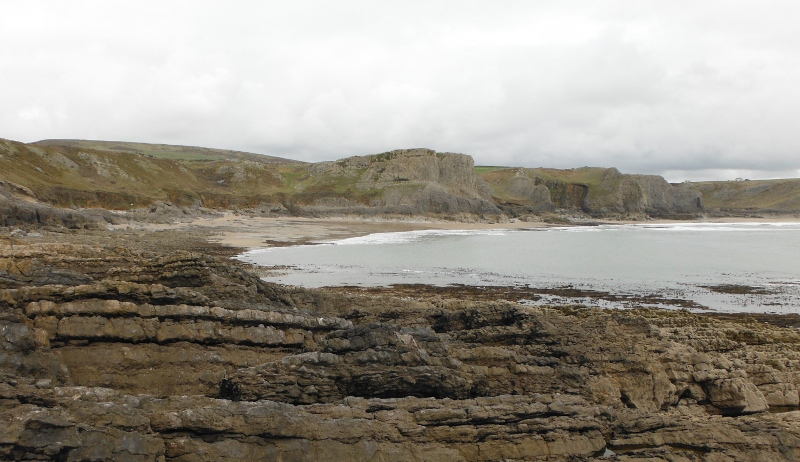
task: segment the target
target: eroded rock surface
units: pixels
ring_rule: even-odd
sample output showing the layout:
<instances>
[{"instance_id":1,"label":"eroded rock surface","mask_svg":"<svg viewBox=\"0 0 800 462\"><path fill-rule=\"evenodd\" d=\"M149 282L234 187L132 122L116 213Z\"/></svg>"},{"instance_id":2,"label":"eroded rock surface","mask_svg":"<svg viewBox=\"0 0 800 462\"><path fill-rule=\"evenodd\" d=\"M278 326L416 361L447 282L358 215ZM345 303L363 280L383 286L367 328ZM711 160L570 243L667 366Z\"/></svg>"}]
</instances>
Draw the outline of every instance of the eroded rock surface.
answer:
<instances>
[{"instance_id":1,"label":"eroded rock surface","mask_svg":"<svg viewBox=\"0 0 800 462\"><path fill-rule=\"evenodd\" d=\"M137 461L254 460L491 461L510 460L787 461L800 459L800 413L797 409L800 377L800 332L757 322L721 320L675 311L642 310L606 311L576 307L529 307L507 302L353 296L272 286L222 258L171 248L156 253L118 235L89 245L53 235L34 240L0 237L0 427L0 460L124 460Z\"/></svg>"},{"instance_id":2,"label":"eroded rock surface","mask_svg":"<svg viewBox=\"0 0 800 462\"><path fill-rule=\"evenodd\" d=\"M490 188L475 172L473 158L467 155L452 153L439 153L433 150L420 148L398 150L376 155L350 157L339 161L314 164L309 171L314 178L332 178L342 181L349 179L356 181L356 188L363 192L373 191L368 198L360 202L338 194L316 198L312 204L303 204L301 208L304 212L322 215L355 213L364 215L385 214L421 215L447 217L468 222L477 218L499 220L503 214L490 199Z\"/></svg>"}]
</instances>

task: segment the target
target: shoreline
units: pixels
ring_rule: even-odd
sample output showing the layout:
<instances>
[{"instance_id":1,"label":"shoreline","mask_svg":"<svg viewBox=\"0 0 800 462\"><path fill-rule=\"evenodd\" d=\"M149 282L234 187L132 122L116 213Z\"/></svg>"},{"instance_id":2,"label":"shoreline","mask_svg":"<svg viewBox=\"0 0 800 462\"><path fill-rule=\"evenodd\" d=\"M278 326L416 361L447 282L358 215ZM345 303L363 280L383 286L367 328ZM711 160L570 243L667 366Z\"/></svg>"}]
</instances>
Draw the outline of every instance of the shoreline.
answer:
<instances>
[{"instance_id":1,"label":"shoreline","mask_svg":"<svg viewBox=\"0 0 800 462\"><path fill-rule=\"evenodd\" d=\"M521 286L498 280L481 279L480 283L461 279L432 282L428 279L398 278L371 279L349 276L328 278L306 279L298 275L306 271L291 268L291 263L276 261L277 256L259 264L259 251L280 246L308 245L333 238L329 235L332 227L338 228L341 234L334 237L340 239L367 234L420 230L492 230L511 230L559 228L564 229L566 225L537 222L491 223L370 222L361 220L302 219L301 224L307 230L313 227L323 238L305 238L288 241L270 241L248 249L234 258L240 261L253 265L259 275L274 283L339 292L351 292L416 298L416 291L430 296L461 297L465 295L467 300L486 299L496 300L503 298L514 303L526 299L530 305L551 304L582 305L610 309L628 309L636 307L663 309L687 309L696 313L717 313L735 316L753 314L782 320L793 308L793 304L784 300L778 308L772 307L778 294L796 294L798 290L781 285L767 291L757 282L745 282L724 278L710 282L684 287L677 292L653 287L646 289L602 283L598 280L574 287L563 278ZM606 220L572 224L573 227L599 226L644 227L676 227L689 230L694 225L719 224L723 225L742 224L745 229L750 225L773 223L798 224L796 220L727 219L695 220L696 221L662 220L638 221ZM211 237L210 242L225 245L237 245L236 236L224 234ZM800 326L794 319L791 327ZM392 239L392 235L377 240Z\"/></svg>"},{"instance_id":2,"label":"shoreline","mask_svg":"<svg viewBox=\"0 0 800 462\"><path fill-rule=\"evenodd\" d=\"M135 449L142 460L183 460L195 453L217 461L236 453L255 459L298 457L364 461L410 454L405 460L449 460L518 459L520 454L556 454L548 460L632 460L697 460L698 447L707 460L798 460L800 435L800 341L800 316L703 314L661 309L609 310L566 303L537 306L508 303L518 296L543 295L530 290L413 286L378 289L289 287L263 282L251 266L229 259L239 249L208 241L227 232L242 231L299 238L300 234L365 232L383 227L416 227L430 223L371 223L336 220L252 220L246 217L228 217L236 223L225 228L224 221L166 227L161 230L92 228L68 232L18 233L0 237L3 260L0 297L5 360L0 365L0 394L5 405L0 421L11 430L2 448L14 459L52 457L54 447L68 458L125 459ZM588 295L554 287L551 296ZM743 287L718 287L723 290L748 290Z\"/></svg>"},{"instance_id":3,"label":"shoreline","mask_svg":"<svg viewBox=\"0 0 800 462\"><path fill-rule=\"evenodd\" d=\"M511 221L503 223L473 223L426 219L420 218L379 220L347 217L339 218L271 217L255 217L227 212L221 216L196 218L190 221L167 224L137 223L110 226L112 230L118 229L156 231L189 229L207 231L209 242L226 246L242 249L242 252L271 247L314 244L318 242L364 236L372 234L426 230L471 230L552 228L607 225L705 224L768 223L800 223L796 217L766 218L747 218L725 217L694 220L621 220L601 219L576 222L555 223L520 221Z\"/></svg>"}]
</instances>

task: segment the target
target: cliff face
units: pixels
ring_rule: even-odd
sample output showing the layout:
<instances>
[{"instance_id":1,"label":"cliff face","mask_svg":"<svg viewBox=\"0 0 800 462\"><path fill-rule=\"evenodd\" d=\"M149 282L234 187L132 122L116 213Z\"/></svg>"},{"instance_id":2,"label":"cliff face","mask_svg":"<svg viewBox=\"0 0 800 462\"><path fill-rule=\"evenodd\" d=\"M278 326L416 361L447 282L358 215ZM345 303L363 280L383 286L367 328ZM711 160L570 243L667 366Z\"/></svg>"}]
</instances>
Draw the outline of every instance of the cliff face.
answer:
<instances>
[{"instance_id":1,"label":"cliff face","mask_svg":"<svg viewBox=\"0 0 800 462\"><path fill-rule=\"evenodd\" d=\"M800 214L800 179L782 179L780 180L769 180L713 182L707 182L693 183L693 186L701 192L707 207L712 214L742 216L764 214Z\"/></svg>"},{"instance_id":2,"label":"cliff face","mask_svg":"<svg viewBox=\"0 0 800 462\"><path fill-rule=\"evenodd\" d=\"M739 324L678 312L654 310L605 311L575 307L525 307L515 303L358 296L273 286L221 259L181 249L165 250L182 236L86 233L84 243L0 236L0 444L0 460L216 461L220 460L563 461L601 461L610 449L618 460L751 460L792 461L800 459L800 412L768 413L772 407L799 406L800 338L796 330L754 322Z\"/></svg>"},{"instance_id":3,"label":"cliff face","mask_svg":"<svg viewBox=\"0 0 800 462\"><path fill-rule=\"evenodd\" d=\"M337 197L338 202L332 202L331 197L316 199L306 210L311 213L321 214L340 213L392 213L418 215L438 215L448 217L472 215L482 217L499 217L502 213L483 193L481 187L483 182L475 173L473 158L464 154L440 153L427 149L407 149L374 155L353 157L333 162L326 162L313 165L309 171L322 182L337 184L353 183L355 189L369 198L360 203L342 201L354 195L352 188ZM329 195L336 197L337 193L333 192Z\"/></svg>"},{"instance_id":4,"label":"cliff face","mask_svg":"<svg viewBox=\"0 0 800 462\"><path fill-rule=\"evenodd\" d=\"M614 168L602 171L600 183L589 188L583 204L584 210L591 215L601 217L620 215L644 215L660 218L693 218L704 214L702 194L690 184L671 185L663 177L652 175L624 175Z\"/></svg>"},{"instance_id":5,"label":"cliff face","mask_svg":"<svg viewBox=\"0 0 800 462\"><path fill-rule=\"evenodd\" d=\"M10 182L0 181L0 227L12 227L45 226L70 229L85 228L96 228L113 219L109 214L100 212L96 213L66 209L55 207L39 202L35 194L29 188Z\"/></svg>"},{"instance_id":6,"label":"cliff face","mask_svg":"<svg viewBox=\"0 0 800 462\"><path fill-rule=\"evenodd\" d=\"M582 168L567 170L545 169L501 169L481 175L492 188L494 199L512 213L550 211L558 209L576 212L581 211L595 217L646 216L664 218L693 218L704 214L702 194L689 184L671 185L659 176L621 174L617 169Z\"/></svg>"},{"instance_id":7,"label":"cliff face","mask_svg":"<svg viewBox=\"0 0 800 462\"><path fill-rule=\"evenodd\" d=\"M447 153L438 153L432 150L420 148L398 150L376 155L352 157L335 162L345 168L356 168L365 169L359 179L359 187L367 189L377 187L385 187L394 185L398 182L435 182L462 188L472 191L476 190L477 178L474 171L474 163L472 157L463 154Z\"/></svg>"}]
</instances>

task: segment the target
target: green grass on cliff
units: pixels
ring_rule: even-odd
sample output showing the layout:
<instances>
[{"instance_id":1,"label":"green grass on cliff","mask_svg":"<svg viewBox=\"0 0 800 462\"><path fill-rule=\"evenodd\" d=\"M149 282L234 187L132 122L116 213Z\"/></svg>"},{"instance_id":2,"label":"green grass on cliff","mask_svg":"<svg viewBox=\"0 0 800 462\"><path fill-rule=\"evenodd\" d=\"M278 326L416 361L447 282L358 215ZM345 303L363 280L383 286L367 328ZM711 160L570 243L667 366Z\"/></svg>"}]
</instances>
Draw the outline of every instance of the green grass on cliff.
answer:
<instances>
[{"instance_id":1,"label":"green grass on cliff","mask_svg":"<svg viewBox=\"0 0 800 462\"><path fill-rule=\"evenodd\" d=\"M194 148L114 142L89 142L63 143L59 141L29 144L0 140L0 180L30 188L39 200L60 206L99 207L111 209L126 209L146 206L158 201L168 201L178 205L202 204L209 207L254 206L264 203L284 203L289 199L297 203L312 204L315 200L328 197L345 197L364 203L376 195L376 191L357 189L357 176L329 175L310 175L310 164L252 154Z\"/></svg>"},{"instance_id":2,"label":"green grass on cliff","mask_svg":"<svg viewBox=\"0 0 800 462\"><path fill-rule=\"evenodd\" d=\"M607 202L612 203L617 201L618 190L624 177L615 169L586 167L571 169L485 167L480 170L476 170L480 177L488 183L494 191L495 200L508 203L532 205L529 198L519 196L511 191L512 180L521 174L530 179L549 186L552 195L554 186L558 191L560 186L579 185L588 187L588 192L586 198L597 203Z\"/></svg>"},{"instance_id":3,"label":"green grass on cliff","mask_svg":"<svg viewBox=\"0 0 800 462\"><path fill-rule=\"evenodd\" d=\"M530 179L539 179L544 182L586 185L597 194L603 194L613 191L618 184L620 180L612 169L587 167L571 169L527 168L493 167L477 167L476 172L498 193L496 197L501 200L521 200L507 190L508 183L521 172Z\"/></svg>"},{"instance_id":4,"label":"green grass on cliff","mask_svg":"<svg viewBox=\"0 0 800 462\"><path fill-rule=\"evenodd\" d=\"M580 184L590 186L598 186L604 183L608 183L614 175L610 175L611 169L586 167L571 169L527 168L499 167L476 167L476 173L488 182L506 181L517 175L517 172L521 171L530 178L539 178L545 181L550 181L571 184Z\"/></svg>"},{"instance_id":5,"label":"green grass on cliff","mask_svg":"<svg viewBox=\"0 0 800 462\"><path fill-rule=\"evenodd\" d=\"M127 208L146 205L158 200L168 200L177 195L187 200L185 192L191 192L197 198L197 192L206 188L207 182L193 174L190 170L172 160L155 158L142 155L53 146L29 145L4 140L0 145L0 179L29 187L40 200L62 206L100 206L113 209Z\"/></svg>"},{"instance_id":6,"label":"green grass on cliff","mask_svg":"<svg viewBox=\"0 0 800 462\"><path fill-rule=\"evenodd\" d=\"M486 173L490 173L495 171L507 169L511 168L512 167L498 166L475 166L474 169L475 173L479 175Z\"/></svg>"},{"instance_id":7,"label":"green grass on cliff","mask_svg":"<svg viewBox=\"0 0 800 462\"><path fill-rule=\"evenodd\" d=\"M560 169L538 168L526 169L529 175L540 178L546 181L552 181L570 184L578 184L597 187L614 180L613 175L610 175L611 169L590 167L583 167L572 169Z\"/></svg>"},{"instance_id":8,"label":"green grass on cliff","mask_svg":"<svg viewBox=\"0 0 800 462\"><path fill-rule=\"evenodd\" d=\"M528 200L520 197L508 191L509 181L515 177L519 169L515 168L491 167L485 167L486 170L482 172L476 172L479 176L491 186L494 192L493 196L496 200L502 202L523 203Z\"/></svg>"},{"instance_id":9,"label":"green grass on cliff","mask_svg":"<svg viewBox=\"0 0 800 462\"><path fill-rule=\"evenodd\" d=\"M247 160L269 163L283 163L300 164L301 162L289 159L245 152L200 147L144 143L113 141L52 139L39 141L31 144L42 146L57 146L134 154L140 154L157 158L176 160L201 161Z\"/></svg>"},{"instance_id":10,"label":"green grass on cliff","mask_svg":"<svg viewBox=\"0 0 800 462\"><path fill-rule=\"evenodd\" d=\"M776 179L768 180L727 181L711 182L697 182L691 184L702 193L705 207L710 210L717 209L733 211L750 211L757 210L779 212L800 212L800 179Z\"/></svg>"}]
</instances>

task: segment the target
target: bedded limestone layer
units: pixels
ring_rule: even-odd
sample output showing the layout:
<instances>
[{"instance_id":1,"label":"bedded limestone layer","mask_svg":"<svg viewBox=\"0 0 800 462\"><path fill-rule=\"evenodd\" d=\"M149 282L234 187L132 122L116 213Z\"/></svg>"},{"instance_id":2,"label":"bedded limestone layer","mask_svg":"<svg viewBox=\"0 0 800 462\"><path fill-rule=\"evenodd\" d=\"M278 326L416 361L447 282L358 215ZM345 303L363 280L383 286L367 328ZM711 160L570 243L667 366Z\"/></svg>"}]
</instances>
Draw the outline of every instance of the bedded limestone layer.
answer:
<instances>
[{"instance_id":1,"label":"bedded limestone layer","mask_svg":"<svg viewBox=\"0 0 800 462\"><path fill-rule=\"evenodd\" d=\"M273 286L224 260L182 250L151 254L120 241L112 245L32 244L6 237L1 243L0 343L0 460L112 460L151 461L230 460L376 460L395 461L526 460L787 461L800 459L800 413L797 409L800 377L800 335L796 330L752 322L722 321L681 312L650 310L605 311L575 307L527 307L513 303L354 297Z\"/></svg>"}]
</instances>

